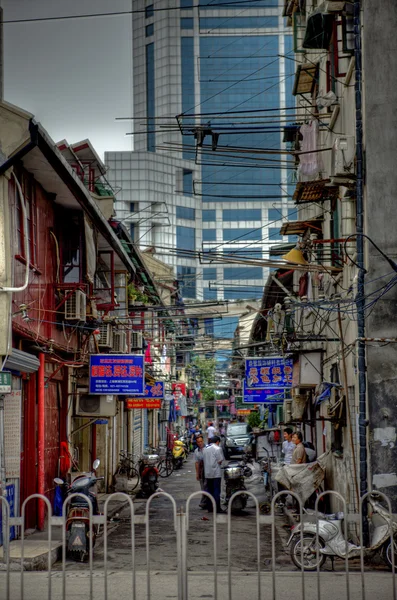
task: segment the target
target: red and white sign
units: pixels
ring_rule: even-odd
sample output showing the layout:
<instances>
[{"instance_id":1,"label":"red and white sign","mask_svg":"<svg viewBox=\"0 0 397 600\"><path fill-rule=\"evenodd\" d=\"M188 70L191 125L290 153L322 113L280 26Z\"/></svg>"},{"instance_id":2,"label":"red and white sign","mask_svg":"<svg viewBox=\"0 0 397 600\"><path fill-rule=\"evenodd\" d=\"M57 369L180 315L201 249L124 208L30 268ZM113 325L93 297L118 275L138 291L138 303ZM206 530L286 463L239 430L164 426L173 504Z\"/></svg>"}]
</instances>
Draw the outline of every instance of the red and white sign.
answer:
<instances>
[{"instance_id":1,"label":"red and white sign","mask_svg":"<svg viewBox=\"0 0 397 600\"><path fill-rule=\"evenodd\" d=\"M139 398L126 398L124 402L125 408L129 410L138 409L160 409L162 401L161 399Z\"/></svg>"},{"instance_id":2,"label":"red and white sign","mask_svg":"<svg viewBox=\"0 0 397 600\"><path fill-rule=\"evenodd\" d=\"M184 382L174 382L176 383L172 383L172 392L175 400L179 400L180 396L185 396L186 398L186 383Z\"/></svg>"}]
</instances>

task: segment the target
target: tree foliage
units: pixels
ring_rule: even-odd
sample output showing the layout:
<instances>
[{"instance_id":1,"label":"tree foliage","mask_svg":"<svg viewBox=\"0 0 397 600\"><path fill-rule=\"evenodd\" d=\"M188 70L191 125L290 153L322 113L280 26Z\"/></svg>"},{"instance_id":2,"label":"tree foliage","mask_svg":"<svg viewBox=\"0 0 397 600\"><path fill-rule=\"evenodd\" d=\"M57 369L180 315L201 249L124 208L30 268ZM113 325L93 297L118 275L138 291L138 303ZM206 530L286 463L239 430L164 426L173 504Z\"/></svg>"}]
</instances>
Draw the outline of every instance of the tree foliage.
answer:
<instances>
[{"instance_id":1,"label":"tree foliage","mask_svg":"<svg viewBox=\"0 0 397 600\"><path fill-rule=\"evenodd\" d=\"M215 372L216 362L214 358L210 359L196 356L193 360L191 366L196 368L198 378L200 382L201 391L202 397L206 403L213 402L215 398Z\"/></svg>"}]
</instances>

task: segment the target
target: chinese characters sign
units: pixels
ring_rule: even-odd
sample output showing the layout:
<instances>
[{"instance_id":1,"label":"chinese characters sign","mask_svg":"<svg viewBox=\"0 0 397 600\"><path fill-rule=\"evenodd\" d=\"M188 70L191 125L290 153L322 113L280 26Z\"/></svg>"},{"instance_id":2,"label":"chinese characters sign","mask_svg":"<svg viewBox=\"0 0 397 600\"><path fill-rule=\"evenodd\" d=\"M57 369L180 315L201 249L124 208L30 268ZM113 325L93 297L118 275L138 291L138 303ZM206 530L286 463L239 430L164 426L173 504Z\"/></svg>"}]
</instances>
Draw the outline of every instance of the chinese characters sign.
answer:
<instances>
[{"instance_id":1,"label":"chinese characters sign","mask_svg":"<svg viewBox=\"0 0 397 600\"><path fill-rule=\"evenodd\" d=\"M144 355L131 355L99 354L90 356L90 371L89 394L120 395L144 394Z\"/></svg>"},{"instance_id":2,"label":"chinese characters sign","mask_svg":"<svg viewBox=\"0 0 397 600\"><path fill-rule=\"evenodd\" d=\"M253 389L247 388L243 383L243 402L244 404L248 403L253 404L266 403L266 404L283 402L284 398L284 389L269 388L263 389Z\"/></svg>"},{"instance_id":3,"label":"chinese characters sign","mask_svg":"<svg viewBox=\"0 0 397 600\"><path fill-rule=\"evenodd\" d=\"M161 409L161 399L139 398L126 398L124 404L126 409L132 410L133 409Z\"/></svg>"},{"instance_id":4,"label":"chinese characters sign","mask_svg":"<svg viewBox=\"0 0 397 600\"><path fill-rule=\"evenodd\" d=\"M163 398L164 396L164 382L162 381L156 381L152 384L150 384L146 383L143 393L143 397L147 399L159 398Z\"/></svg>"},{"instance_id":5,"label":"chinese characters sign","mask_svg":"<svg viewBox=\"0 0 397 600\"><path fill-rule=\"evenodd\" d=\"M172 392L175 399L177 400L182 396L186 396L186 383L182 382L174 382L176 383L172 383Z\"/></svg>"},{"instance_id":6,"label":"chinese characters sign","mask_svg":"<svg viewBox=\"0 0 397 600\"><path fill-rule=\"evenodd\" d=\"M271 357L269 358L254 358L246 359L246 386L251 389L280 388L292 387L293 360L280 357Z\"/></svg>"}]
</instances>

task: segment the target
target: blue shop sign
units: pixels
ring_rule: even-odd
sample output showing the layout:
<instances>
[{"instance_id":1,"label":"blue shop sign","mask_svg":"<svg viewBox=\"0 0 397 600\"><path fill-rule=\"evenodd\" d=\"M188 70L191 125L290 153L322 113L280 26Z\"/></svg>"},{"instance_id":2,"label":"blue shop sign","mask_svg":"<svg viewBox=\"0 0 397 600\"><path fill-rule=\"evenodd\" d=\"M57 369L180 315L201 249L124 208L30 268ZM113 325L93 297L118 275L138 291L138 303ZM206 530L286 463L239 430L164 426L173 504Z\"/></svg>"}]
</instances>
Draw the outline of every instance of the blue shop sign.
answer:
<instances>
[{"instance_id":1,"label":"blue shop sign","mask_svg":"<svg viewBox=\"0 0 397 600\"><path fill-rule=\"evenodd\" d=\"M89 394L114 395L131 395L138 394L142 395L144 390L144 355L133 355L99 354L90 356L90 367Z\"/></svg>"},{"instance_id":2,"label":"blue shop sign","mask_svg":"<svg viewBox=\"0 0 397 600\"><path fill-rule=\"evenodd\" d=\"M289 358L279 357L270 357L268 358L252 358L246 359L245 377L248 388L254 389L277 388L292 388L293 360Z\"/></svg>"},{"instance_id":3,"label":"blue shop sign","mask_svg":"<svg viewBox=\"0 0 397 600\"><path fill-rule=\"evenodd\" d=\"M273 388L259 389L251 389L246 387L246 383L243 381L243 403L256 404L264 404L279 403L284 400L284 389Z\"/></svg>"},{"instance_id":4,"label":"blue shop sign","mask_svg":"<svg viewBox=\"0 0 397 600\"><path fill-rule=\"evenodd\" d=\"M146 399L160 399L164 398L164 382L162 381L155 381L153 385L147 384L146 384L144 389L143 396Z\"/></svg>"},{"instance_id":5,"label":"blue shop sign","mask_svg":"<svg viewBox=\"0 0 397 600\"><path fill-rule=\"evenodd\" d=\"M6 484L6 498L9 504L10 511L9 516L11 517L15 517L15 484ZM4 545L3 544L3 534L2 521L2 517L1 502L0 504L0 546ZM15 539L15 528L13 525L9 530L9 537L10 541Z\"/></svg>"}]
</instances>

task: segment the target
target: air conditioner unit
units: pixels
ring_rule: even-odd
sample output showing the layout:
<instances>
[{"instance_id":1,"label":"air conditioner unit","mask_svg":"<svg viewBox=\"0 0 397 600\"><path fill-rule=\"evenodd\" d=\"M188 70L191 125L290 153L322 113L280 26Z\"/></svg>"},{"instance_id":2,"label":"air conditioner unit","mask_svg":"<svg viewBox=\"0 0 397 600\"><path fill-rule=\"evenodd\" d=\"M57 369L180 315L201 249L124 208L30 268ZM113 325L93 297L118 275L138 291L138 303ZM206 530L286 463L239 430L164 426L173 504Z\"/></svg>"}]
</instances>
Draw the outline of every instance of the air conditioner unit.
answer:
<instances>
[{"instance_id":1,"label":"air conditioner unit","mask_svg":"<svg viewBox=\"0 0 397 600\"><path fill-rule=\"evenodd\" d=\"M308 398L307 394L298 394L300 395L295 395L292 401L292 420L302 420L305 410L307 403Z\"/></svg>"},{"instance_id":2,"label":"air conditioner unit","mask_svg":"<svg viewBox=\"0 0 397 600\"><path fill-rule=\"evenodd\" d=\"M292 400L284 400L283 407L283 419L284 423L288 423L291 422L292 418Z\"/></svg>"},{"instance_id":3,"label":"air conditioner unit","mask_svg":"<svg viewBox=\"0 0 397 600\"><path fill-rule=\"evenodd\" d=\"M127 349L126 344L126 332L124 331L114 331L113 334L112 352L117 353L126 353Z\"/></svg>"},{"instance_id":4,"label":"air conditioner unit","mask_svg":"<svg viewBox=\"0 0 397 600\"><path fill-rule=\"evenodd\" d=\"M93 418L96 417L112 417L116 415L117 410L116 397L112 395L93 395L86 393L78 394L76 406L76 416L84 416Z\"/></svg>"},{"instance_id":5,"label":"air conditioner unit","mask_svg":"<svg viewBox=\"0 0 397 600\"><path fill-rule=\"evenodd\" d=\"M108 348L108 349L112 348L113 334L113 326L109 323L103 323L98 326L100 333L100 337L98 341L98 347L101 348Z\"/></svg>"},{"instance_id":6,"label":"air conditioner unit","mask_svg":"<svg viewBox=\"0 0 397 600\"><path fill-rule=\"evenodd\" d=\"M142 351L143 341L143 337L141 332L132 332L131 335L131 350L137 350Z\"/></svg>"},{"instance_id":7,"label":"air conditioner unit","mask_svg":"<svg viewBox=\"0 0 397 600\"><path fill-rule=\"evenodd\" d=\"M331 177L354 177L355 173L355 136L340 136L335 139L332 150Z\"/></svg>"},{"instance_id":8,"label":"air conditioner unit","mask_svg":"<svg viewBox=\"0 0 397 600\"><path fill-rule=\"evenodd\" d=\"M79 289L73 291L69 290L64 290L67 297L65 303L65 320L76 321L81 321L85 322L86 318L86 294Z\"/></svg>"}]
</instances>

